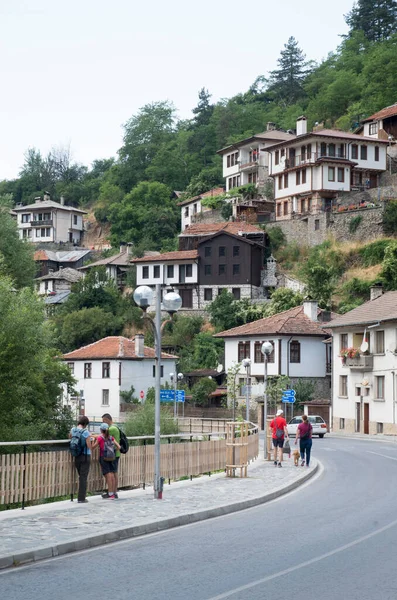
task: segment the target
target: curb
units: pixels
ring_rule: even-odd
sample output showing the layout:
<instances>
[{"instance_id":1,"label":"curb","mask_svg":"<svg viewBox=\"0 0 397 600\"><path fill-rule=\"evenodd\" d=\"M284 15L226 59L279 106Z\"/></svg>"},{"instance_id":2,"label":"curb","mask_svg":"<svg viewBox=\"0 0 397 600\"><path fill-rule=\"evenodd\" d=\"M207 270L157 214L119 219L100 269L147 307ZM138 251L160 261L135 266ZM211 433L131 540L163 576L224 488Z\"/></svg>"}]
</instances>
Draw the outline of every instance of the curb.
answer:
<instances>
[{"instance_id":1,"label":"curb","mask_svg":"<svg viewBox=\"0 0 397 600\"><path fill-rule=\"evenodd\" d=\"M129 527L101 534L93 535L83 539L78 539L60 544L39 548L29 551L0 557L0 570L24 565L41 561L75 552L92 548L109 543L115 542L163 531L177 527L191 524L229 514L254 507L271 501L292 491L311 479L320 470L320 464L317 459L315 467L298 480L280 489L262 496L211 509L205 510L195 513L187 514L143 525Z\"/></svg>"}]
</instances>

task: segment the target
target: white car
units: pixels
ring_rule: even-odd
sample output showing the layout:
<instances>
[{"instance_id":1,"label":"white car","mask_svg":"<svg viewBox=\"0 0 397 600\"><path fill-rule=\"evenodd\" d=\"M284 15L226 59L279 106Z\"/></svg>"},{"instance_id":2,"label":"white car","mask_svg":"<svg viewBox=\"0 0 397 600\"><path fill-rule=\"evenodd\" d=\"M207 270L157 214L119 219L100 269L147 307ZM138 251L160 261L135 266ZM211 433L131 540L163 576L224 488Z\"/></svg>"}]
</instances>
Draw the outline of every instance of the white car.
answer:
<instances>
[{"instance_id":1,"label":"white car","mask_svg":"<svg viewBox=\"0 0 397 600\"><path fill-rule=\"evenodd\" d=\"M315 415L311 415L307 417L309 421L312 425L312 435L318 435L321 439L328 432L327 425L323 418L320 416ZM297 416L290 420L287 426L288 434L290 436L296 436L297 427L302 421L302 416Z\"/></svg>"}]
</instances>

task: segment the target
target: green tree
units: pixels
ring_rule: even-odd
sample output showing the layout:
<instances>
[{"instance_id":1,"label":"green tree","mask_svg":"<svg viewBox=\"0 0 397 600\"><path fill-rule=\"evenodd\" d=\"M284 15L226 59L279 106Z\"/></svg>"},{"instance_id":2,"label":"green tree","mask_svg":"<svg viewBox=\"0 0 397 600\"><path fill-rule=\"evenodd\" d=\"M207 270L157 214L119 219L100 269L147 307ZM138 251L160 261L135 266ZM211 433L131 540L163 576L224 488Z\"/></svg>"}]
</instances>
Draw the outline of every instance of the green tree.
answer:
<instances>
[{"instance_id":1,"label":"green tree","mask_svg":"<svg viewBox=\"0 0 397 600\"><path fill-rule=\"evenodd\" d=\"M219 331L223 331L237 326L243 324L243 322L239 313L239 306L230 292L223 291L206 309L210 316L213 326Z\"/></svg>"},{"instance_id":2,"label":"green tree","mask_svg":"<svg viewBox=\"0 0 397 600\"><path fill-rule=\"evenodd\" d=\"M381 277L383 281L386 290L397 290L397 242L391 242L388 246L385 251L384 259L382 265Z\"/></svg>"},{"instance_id":3,"label":"green tree","mask_svg":"<svg viewBox=\"0 0 397 600\"><path fill-rule=\"evenodd\" d=\"M275 410L277 406L280 402L281 404L282 392L290 387L290 378L285 375L277 375L275 376L269 376L267 383L267 395L269 407Z\"/></svg>"},{"instance_id":4,"label":"green tree","mask_svg":"<svg viewBox=\"0 0 397 600\"><path fill-rule=\"evenodd\" d=\"M59 341L60 345L64 352L68 352L83 346L90 344L108 336L121 334L124 326L124 320L121 316L117 316L99 307L94 306L90 308L84 308L66 314L56 319Z\"/></svg>"},{"instance_id":5,"label":"green tree","mask_svg":"<svg viewBox=\"0 0 397 600\"><path fill-rule=\"evenodd\" d=\"M309 67L304 54L300 48L297 41L294 37L290 37L281 52L278 62L278 68L270 73L270 82L269 91L271 91L286 105L291 105L298 101L304 94L303 83L309 71Z\"/></svg>"},{"instance_id":6,"label":"green tree","mask_svg":"<svg viewBox=\"0 0 397 600\"><path fill-rule=\"evenodd\" d=\"M302 304L303 300L302 294L291 289L287 288L277 288L272 294L271 301L267 309L267 316L271 316L280 312L285 311Z\"/></svg>"},{"instance_id":7,"label":"green tree","mask_svg":"<svg viewBox=\"0 0 397 600\"><path fill-rule=\"evenodd\" d=\"M383 229L385 234L390 235L395 235L397 232L397 201L393 201L388 203L387 204L383 214Z\"/></svg>"},{"instance_id":8,"label":"green tree","mask_svg":"<svg viewBox=\"0 0 397 600\"><path fill-rule=\"evenodd\" d=\"M154 388L148 390L146 402L137 409L132 412L131 415L126 422L124 428L126 435L131 436L150 436L154 437L155 433L155 408L154 403L148 401L149 395L153 395ZM160 425L161 435L170 435L178 433L178 424L172 417L170 410L162 408L160 416ZM143 445L143 440L138 440L132 445ZM148 444L154 444L154 439L145 441Z\"/></svg>"},{"instance_id":9,"label":"green tree","mask_svg":"<svg viewBox=\"0 0 397 600\"><path fill-rule=\"evenodd\" d=\"M17 224L9 212L11 204L11 199L8 194L7 196L0 197L0 274L10 277L14 281L14 286L19 288L27 286L32 286L34 277L36 273L36 266L33 257L33 249L31 244L23 241L19 237Z\"/></svg>"},{"instance_id":10,"label":"green tree","mask_svg":"<svg viewBox=\"0 0 397 600\"><path fill-rule=\"evenodd\" d=\"M314 382L312 380L298 379L293 384L293 388L295 391L295 409L301 410L304 404L314 399L315 395L315 391L316 387Z\"/></svg>"},{"instance_id":11,"label":"green tree","mask_svg":"<svg viewBox=\"0 0 397 600\"><path fill-rule=\"evenodd\" d=\"M350 29L350 33L357 31L363 31L367 39L373 42L378 42L390 38L391 35L397 32L397 2L394 0L358 0L354 4L352 10L345 16L345 20Z\"/></svg>"},{"instance_id":12,"label":"green tree","mask_svg":"<svg viewBox=\"0 0 397 600\"><path fill-rule=\"evenodd\" d=\"M210 394L216 390L217 386L216 382L212 379L208 378L201 378L194 384L191 391L192 401L195 406L210 406Z\"/></svg>"}]
</instances>

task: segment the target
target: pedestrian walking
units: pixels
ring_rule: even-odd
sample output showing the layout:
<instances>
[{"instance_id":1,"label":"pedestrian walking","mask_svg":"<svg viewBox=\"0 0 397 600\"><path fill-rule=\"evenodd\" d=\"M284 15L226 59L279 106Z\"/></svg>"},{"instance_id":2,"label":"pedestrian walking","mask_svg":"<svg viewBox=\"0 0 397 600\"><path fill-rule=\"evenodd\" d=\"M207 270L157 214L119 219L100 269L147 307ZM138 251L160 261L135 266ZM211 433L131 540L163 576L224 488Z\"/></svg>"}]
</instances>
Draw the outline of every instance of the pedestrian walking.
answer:
<instances>
[{"instance_id":1,"label":"pedestrian walking","mask_svg":"<svg viewBox=\"0 0 397 600\"><path fill-rule=\"evenodd\" d=\"M272 441L274 449L274 466L282 467L283 450L284 442L284 438L289 439L288 434L287 425L286 421L283 416L283 410L277 410L276 417L270 422L270 427L272 430ZM279 453L279 459L277 458Z\"/></svg>"},{"instance_id":2,"label":"pedestrian walking","mask_svg":"<svg viewBox=\"0 0 397 600\"><path fill-rule=\"evenodd\" d=\"M121 435L120 430L115 424L114 426L112 418L109 413L105 413L102 417L103 423L108 424L109 428L109 435L113 437L120 446L120 441ZM115 470L114 474L115 484L114 490L116 499L118 497L118 474L119 462L121 454L120 449L116 448L115 457ZM103 498L109 498L109 492L102 494Z\"/></svg>"},{"instance_id":3,"label":"pedestrian walking","mask_svg":"<svg viewBox=\"0 0 397 600\"><path fill-rule=\"evenodd\" d=\"M295 444L297 444L299 439L300 445L301 466L305 465L309 468L310 462L312 443L312 426L308 419L307 415L302 415L302 422L298 426L296 435Z\"/></svg>"},{"instance_id":4,"label":"pedestrian walking","mask_svg":"<svg viewBox=\"0 0 397 600\"><path fill-rule=\"evenodd\" d=\"M91 461L91 450L93 446L91 434L88 429L89 419L85 416L79 417L77 427L73 427L69 435L71 439L70 444L70 452L74 458L75 466L79 477L78 498L78 503L85 503L89 502L86 498L87 482Z\"/></svg>"},{"instance_id":5,"label":"pedestrian walking","mask_svg":"<svg viewBox=\"0 0 397 600\"><path fill-rule=\"evenodd\" d=\"M115 499L115 483L116 461L116 449L119 450L120 446L117 441L115 441L114 437L109 434L109 425L103 422L100 426L100 433L92 446L92 449L96 448L99 444L100 452L100 457L99 461L101 467L102 473L106 480L108 488L108 494L104 498Z\"/></svg>"}]
</instances>

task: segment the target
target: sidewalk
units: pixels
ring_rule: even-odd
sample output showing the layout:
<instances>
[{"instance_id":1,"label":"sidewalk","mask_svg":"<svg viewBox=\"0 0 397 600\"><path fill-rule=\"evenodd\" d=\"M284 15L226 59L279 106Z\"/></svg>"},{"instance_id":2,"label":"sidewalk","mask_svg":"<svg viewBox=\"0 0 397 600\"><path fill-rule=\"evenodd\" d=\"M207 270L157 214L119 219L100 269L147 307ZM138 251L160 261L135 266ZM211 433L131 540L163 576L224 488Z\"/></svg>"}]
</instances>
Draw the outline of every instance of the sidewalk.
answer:
<instances>
[{"instance_id":1,"label":"sidewalk","mask_svg":"<svg viewBox=\"0 0 397 600\"><path fill-rule=\"evenodd\" d=\"M45 559L64 554L183 525L249 508L274 499L294 489L312 477L318 471L319 463L314 460L310 468L295 467L292 458L284 461L283 468L275 468L273 464L259 457L248 469L248 478L226 478L224 473L197 478L192 481L183 481L165 485L163 500L154 500L152 488L120 492L118 500L105 500L98 496L91 496L87 504L65 501L9 511L0 512L0 569Z\"/></svg>"},{"instance_id":2,"label":"sidewalk","mask_svg":"<svg viewBox=\"0 0 397 600\"><path fill-rule=\"evenodd\" d=\"M351 439L380 442L397 443L397 435L377 434L350 433L336 432L331 432L327 434L326 438L334 438Z\"/></svg>"}]
</instances>

